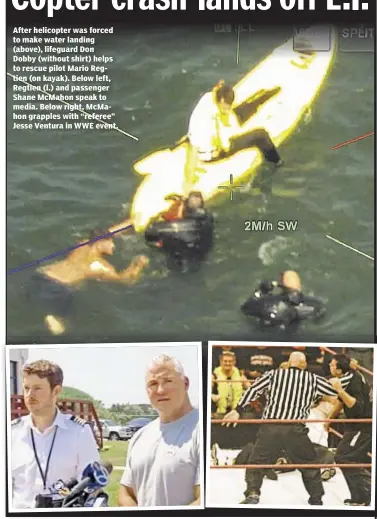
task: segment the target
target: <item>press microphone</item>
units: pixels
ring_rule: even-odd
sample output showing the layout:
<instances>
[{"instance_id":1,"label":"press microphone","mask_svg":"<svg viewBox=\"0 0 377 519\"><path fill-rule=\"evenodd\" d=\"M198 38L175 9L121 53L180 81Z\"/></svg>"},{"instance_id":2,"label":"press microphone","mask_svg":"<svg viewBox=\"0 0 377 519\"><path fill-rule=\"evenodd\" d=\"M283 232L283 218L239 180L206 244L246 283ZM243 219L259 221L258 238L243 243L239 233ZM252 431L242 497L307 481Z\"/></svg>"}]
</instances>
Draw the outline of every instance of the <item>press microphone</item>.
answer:
<instances>
[{"instance_id":1,"label":"press microphone","mask_svg":"<svg viewBox=\"0 0 377 519\"><path fill-rule=\"evenodd\" d=\"M49 490L52 494L67 495L72 488L76 485L78 484L78 480L73 477L65 481L60 479L61 480L56 481L49 489Z\"/></svg>"},{"instance_id":2,"label":"press microphone","mask_svg":"<svg viewBox=\"0 0 377 519\"><path fill-rule=\"evenodd\" d=\"M71 490L78 482L76 478L73 477L64 482L64 488Z\"/></svg>"},{"instance_id":3,"label":"press microphone","mask_svg":"<svg viewBox=\"0 0 377 519\"><path fill-rule=\"evenodd\" d=\"M92 490L99 488L105 487L108 483L109 475L112 471L113 467L110 462L104 462L102 465L98 462L91 462L84 470L82 476L82 480L73 487L69 495L69 497L73 496L80 493L88 487Z\"/></svg>"},{"instance_id":4,"label":"press microphone","mask_svg":"<svg viewBox=\"0 0 377 519\"><path fill-rule=\"evenodd\" d=\"M113 467L112 463L110 461L106 460L102 461L104 462L101 462L102 467L105 468L109 476L112 473Z\"/></svg>"}]
</instances>

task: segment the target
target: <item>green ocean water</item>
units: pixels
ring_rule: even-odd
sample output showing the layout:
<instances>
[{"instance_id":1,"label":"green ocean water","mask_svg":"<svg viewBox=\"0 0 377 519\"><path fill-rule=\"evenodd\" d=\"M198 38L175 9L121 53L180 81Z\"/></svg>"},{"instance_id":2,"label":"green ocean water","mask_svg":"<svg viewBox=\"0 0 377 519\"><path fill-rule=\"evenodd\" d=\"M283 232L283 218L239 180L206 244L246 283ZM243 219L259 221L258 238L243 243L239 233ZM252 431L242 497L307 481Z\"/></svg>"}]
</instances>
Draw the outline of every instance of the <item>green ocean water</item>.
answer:
<instances>
[{"instance_id":1,"label":"green ocean water","mask_svg":"<svg viewBox=\"0 0 377 519\"><path fill-rule=\"evenodd\" d=\"M25 292L33 267L7 277L7 339L9 343L222 340L290 339L288 334L263 334L239 312L239 307L260 279L275 277L285 268L297 269L301 274L305 290L327 300L328 314L319 325L304 323L292 340L372 342L374 330L374 262L325 239L326 233L374 256L374 138L368 138L333 152L331 146L374 129L374 53L338 52L333 69L313 108L311 120L303 122L281 149L286 166L276 174L276 188L296 191L296 197L270 197L264 214L264 218L299 220L297 231L288 233L245 233L244 221L261 216L262 200L248 192L236 193L232 203L225 194L209 204L216 217L216 245L211 255L198 273L180 276L167 272L163 256L147 249L141 236L118 240L114 264L123 268L135 254L147 253L151 259L150 267L137 285L132 287L92 283L86 285L77 293L76 310L64 339L50 336L43 326L43 316L38 308L29 305ZM140 139L136 142L114 131L93 132L87 131L17 131L12 129L12 79L8 78L7 237L7 270L71 246L91 228L116 222L126 214L139 179L132 171L132 163L146 153L171 143L186 133L189 115L199 97L221 78L235 82L292 33L289 27L241 32L237 48L237 32L219 33L212 27L170 27L125 29L118 27L113 35L97 39L96 53L115 57L108 71L112 81L109 97L117 125ZM8 39L8 70L12 64L12 42Z\"/></svg>"}]
</instances>

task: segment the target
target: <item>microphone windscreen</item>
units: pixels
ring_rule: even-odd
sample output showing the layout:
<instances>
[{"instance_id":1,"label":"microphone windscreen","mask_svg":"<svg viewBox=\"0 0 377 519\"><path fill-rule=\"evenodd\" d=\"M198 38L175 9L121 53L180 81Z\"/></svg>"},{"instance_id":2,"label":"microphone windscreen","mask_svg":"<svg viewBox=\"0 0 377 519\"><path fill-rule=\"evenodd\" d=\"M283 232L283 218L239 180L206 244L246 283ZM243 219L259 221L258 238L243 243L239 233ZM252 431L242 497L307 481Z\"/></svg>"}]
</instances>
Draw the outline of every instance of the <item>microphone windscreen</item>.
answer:
<instances>
[{"instance_id":1,"label":"microphone windscreen","mask_svg":"<svg viewBox=\"0 0 377 519\"><path fill-rule=\"evenodd\" d=\"M112 463L108 460L104 460L101 464L107 471L109 475L110 475L113 469L113 467Z\"/></svg>"}]
</instances>

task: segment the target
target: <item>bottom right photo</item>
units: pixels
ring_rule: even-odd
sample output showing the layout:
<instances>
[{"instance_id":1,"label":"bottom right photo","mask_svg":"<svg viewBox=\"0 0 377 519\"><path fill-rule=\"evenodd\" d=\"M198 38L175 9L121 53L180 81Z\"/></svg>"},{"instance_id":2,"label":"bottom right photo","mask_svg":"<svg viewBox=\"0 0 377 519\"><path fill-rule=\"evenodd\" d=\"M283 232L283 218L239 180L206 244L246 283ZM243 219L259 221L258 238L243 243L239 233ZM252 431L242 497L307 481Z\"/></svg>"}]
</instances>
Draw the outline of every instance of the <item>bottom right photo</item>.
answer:
<instances>
[{"instance_id":1,"label":"bottom right photo","mask_svg":"<svg viewBox=\"0 0 377 519\"><path fill-rule=\"evenodd\" d=\"M375 404L373 378L375 360L373 345L337 344L251 343L209 342L208 369L208 406L206 507L258 508L314 508L344 510L356 507L371 511L375 505Z\"/></svg>"}]
</instances>

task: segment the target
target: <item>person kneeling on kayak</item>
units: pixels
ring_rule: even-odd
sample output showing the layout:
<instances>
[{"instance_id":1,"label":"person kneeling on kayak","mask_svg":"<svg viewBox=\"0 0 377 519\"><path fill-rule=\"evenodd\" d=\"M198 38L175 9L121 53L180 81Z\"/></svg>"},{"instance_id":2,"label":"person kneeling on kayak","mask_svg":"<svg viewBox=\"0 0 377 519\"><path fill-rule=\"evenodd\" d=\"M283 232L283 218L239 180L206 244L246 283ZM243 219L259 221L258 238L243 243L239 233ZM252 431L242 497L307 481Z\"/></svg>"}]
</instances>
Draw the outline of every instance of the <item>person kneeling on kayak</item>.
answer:
<instances>
[{"instance_id":1,"label":"person kneeling on kayak","mask_svg":"<svg viewBox=\"0 0 377 519\"><path fill-rule=\"evenodd\" d=\"M156 247L164 251L168 256L168 267L175 269L184 270L192 264L197 264L204 259L212 247L213 241L214 220L212 215L209 211L205 209L203 195L199 192L194 191L189 193L186 199L177 195L166 197L169 199L174 199L174 203L169 211L163 213L149 224L145 232L145 238L148 245Z\"/></svg>"},{"instance_id":2,"label":"person kneeling on kayak","mask_svg":"<svg viewBox=\"0 0 377 519\"><path fill-rule=\"evenodd\" d=\"M256 317L262 326L277 326L284 329L291 325L307 319L317 320L324 316L326 309L324 303L320 299L309 296L305 296L302 292L300 276L294 271L284 271L281 275L280 282L274 281L263 281L254 292L253 296L248 299L241 307L241 311L248 316Z\"/></svg>"},{"instance_id":3,"label":"person kneeling on kayak","mask_svg":"<svg viewBox=\"0 0 377 519\"><path fill-rule=\"evenodd\" d=\"M223 159L243 149L257 147L262 153L266 160L280 166L282 162L278 152L267 131L263 128L255 129L241 135L241 114L236 112L233 106L235 95L233 88L221 80L211 92L204 94L192 112L189 124L188 139L189 143L185 167L186 193L190 190L195 180L195 173L197 169L198 161L209 162Z\"/></svg>"}]
</instances>

